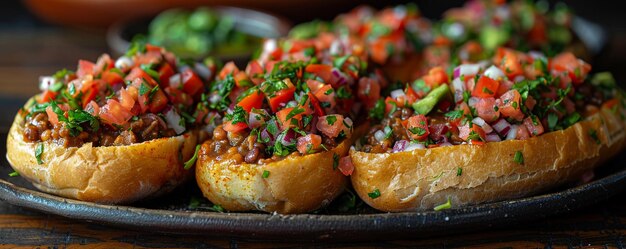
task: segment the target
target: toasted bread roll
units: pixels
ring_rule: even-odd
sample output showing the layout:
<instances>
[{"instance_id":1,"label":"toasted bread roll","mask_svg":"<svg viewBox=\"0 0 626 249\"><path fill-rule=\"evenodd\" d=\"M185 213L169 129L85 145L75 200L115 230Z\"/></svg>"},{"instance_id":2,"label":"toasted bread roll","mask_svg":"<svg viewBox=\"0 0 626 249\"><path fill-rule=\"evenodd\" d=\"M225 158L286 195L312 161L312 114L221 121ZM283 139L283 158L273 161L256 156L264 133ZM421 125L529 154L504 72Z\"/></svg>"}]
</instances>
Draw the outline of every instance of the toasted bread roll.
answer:
<instances>
[{"instance_id":1,"label":"toasted bread roll","mask_svg":"<svg viewBox=\"0 0 626 249\"><path fill-rule=\"evenodd\" d=\"M355 168L351 181L358 195L369 205L379 210L391 212L423 210L429 210L450 200L451 207L455 207L527 196L550 189L567 182L572 182L580 179L582 174L594 168L624 148L626 135L624 122L609 109L604 110L564 130L551 132L525 140L510 140L479 145L460 145L392 153L367 153L350 150L351 158ZM372 198L367 194L380 191L380 196Z\"/></svg>"},{"instance_id":2,"label":"toasted bread roll","mask_svg":"<svg viewBox=\"0 0 626 249\"><path fill-rule=\"evenodd\" d=\"M79 147L65 147L51 142L29 143L23 140L23 118L19 113L14 121L7 138L7 159L15 170L42 191L80 200L112 204L127 203L165 193L177 186L192 174L183 168L183 163L192 157L197 143L197 133L189 132L179 136L157 139L125 146L93 147L91 143L87 143ZM40 157L43 163L39 164L35 155L37 146L42 146L43 150Z\"/></svg>"},{"instance_id":3,"label":"toasted bread roll","mask_svg":"<svg viewBox=\"0 0 626 249\"><path fill-rule=\"evenodd\" d=\"M354 134L350 139L346 139L337 146L327 151L302 156L297 153L293 153L281 160L265 164L250 164L241 162L236 151L217 158L210 156L206 142L201 148L196 166L196 180L205 197L230 211L260 210L285 214L292 213L302 213L314 210L328 204L343 191L348 179L334 166L338 158L348 155L349 148L356 138L363 134L367 127L363 126L356 129Z\"/></svg>"}]
</instances>

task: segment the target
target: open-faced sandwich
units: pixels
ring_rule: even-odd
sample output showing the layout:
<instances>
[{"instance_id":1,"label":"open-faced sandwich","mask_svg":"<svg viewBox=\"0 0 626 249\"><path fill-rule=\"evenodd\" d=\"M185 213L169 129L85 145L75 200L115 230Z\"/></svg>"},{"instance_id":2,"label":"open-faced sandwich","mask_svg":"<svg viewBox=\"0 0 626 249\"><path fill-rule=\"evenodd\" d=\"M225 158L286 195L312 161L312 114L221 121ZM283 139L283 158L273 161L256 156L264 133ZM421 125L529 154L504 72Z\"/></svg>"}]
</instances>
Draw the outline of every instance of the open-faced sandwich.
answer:
<instances>
[{"instance_id":1,"label":"open-faced sandwich","mask_svg":"<svg viewBox=\"0 0 626 249\"><path fill-rule=\"evenodd\" d=\"M352 143L364 133L364 128L358 128L365 118L356 118L363 104L356 104L357 98L362 103L374 103L380 94L379 74L366 72L367 63L350 52L361 45L354 43L342 45L342 49L330 54L330 46L337 37L329 34L325 40L288 40L280 47L289 46L287 53L277 46L266 46L259 59L251 61L243 72L230 62L223 68L214 84L209 99L221 100L213 104L218 110L226 112L222 125L215 128L212 138L203 144L199 154L196 169L197 182L206 197L228 210L236 211L249 210L284 213L299 213L311 211L327 204L344 190L347 180L346 174L342 165Z\"/></svg>"},{"instance_id":2,"label":"open-faced sandwich","mask_svg":"<svg viewBox=\"0 0 626 249\"><path fill-rule=\"evenodd\" d=\"M126 203L158 195L174 188L191 175L184 164L193 157L199 138L198 128L202 126L209 112L199 103L205 88L204 78L211 78L216 67L199 63L185 64L160 47L136 43L126 55L114 60L104 53L95 63L83 60L79 61L77 71L62 70L51 76L41 78L40 87L42 92L33 97L17 114L7 139L7 159L15 170L40 190L66 197L102 203Z\"/></svg>"},{"instance_id":3,"label":"open-faced sandwich","mask_svg":"<svg viewBox=\"0 0 626 249\"><path fill-rule=\"evenodd\" d=\"M351 159L354 169L351 179L356 191L363 200L374 208L385 211L404 211L454 207L526 196L578 179L624 148L625 102L621 91L607 74L599 74L591 80L586 79L591 66L570 53L560 54L553 58L547 58L537 53L528 54L500 48L490 63L476 64L462 64L454 69L451 82L442 68L433 68L427 75L402 89L392 91L388 98L379 100L380 108L373 110L381 120L351 152Z\"/></svg>"}]
</instances>

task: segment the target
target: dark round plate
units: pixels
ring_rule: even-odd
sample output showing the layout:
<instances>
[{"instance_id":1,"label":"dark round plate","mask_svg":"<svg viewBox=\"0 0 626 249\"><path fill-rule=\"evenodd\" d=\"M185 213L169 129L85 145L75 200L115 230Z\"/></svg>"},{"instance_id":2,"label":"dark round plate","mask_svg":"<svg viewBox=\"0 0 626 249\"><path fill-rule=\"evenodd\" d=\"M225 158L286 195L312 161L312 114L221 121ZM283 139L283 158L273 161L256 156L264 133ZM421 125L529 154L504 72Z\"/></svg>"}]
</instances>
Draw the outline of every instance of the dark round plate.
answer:
<instances>
[{"instance_id":1,"label":"dark round plate","mask_svg":"<svg viewBox=\"0 0 626 249\"><path fill-rule=\"evenodd\" d=\"M317 239L360 240L414 238L470 231L525 222L567 212L584 207L605 199L622 191L626 186L626 170L621 163L625 159L626 155L620 155L596 171L597 179L587 184L563 189L550 193L527 198L441 211L392 213L380 213L367 207L361 202L354 211L342 212L331 208L319 210L315 214L283 215L256 213L222 213L207 211L208 204L204 203L190 207L190 201L199 201L199 190L191 183L164 197L130 206L102 205L59 197L34 190L32 186L20 177L8 177L12 170L4 158L0 167L0 198L12 204L74 219L126 228L156 232L194 234L265 239L313 240ZM5 143L1 144L0 153L6 153ZM5 131L0 137L4 142L7 136Z\"/></svg>"}]
</instances>

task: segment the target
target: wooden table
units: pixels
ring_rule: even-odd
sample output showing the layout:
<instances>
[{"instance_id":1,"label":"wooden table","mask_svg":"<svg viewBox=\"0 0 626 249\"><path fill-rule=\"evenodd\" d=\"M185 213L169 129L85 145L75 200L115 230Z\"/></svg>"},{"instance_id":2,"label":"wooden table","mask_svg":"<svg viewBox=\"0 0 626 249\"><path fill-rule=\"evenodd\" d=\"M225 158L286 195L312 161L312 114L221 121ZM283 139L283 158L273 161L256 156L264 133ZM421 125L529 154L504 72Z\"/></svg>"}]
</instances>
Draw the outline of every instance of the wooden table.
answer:
<instances>
[{"instance_id":1,"label":"wooden table","mask_svg":"<svg viewBox=\"0 0 626 249\"><path fill-rule=\"evenodd\" d=\"M595 204L588 208L563 215L519 225L467 234L439 237L410 241L379 241L371 243L347 243L311 242L303 246L309 247L330 246L336 248L389 247L434 248L467 247L474 248L503 248L514 247L535 248L544 247L551 248L592 246L596 248L615 247L623 247L625 243L626 227L626 192L609 200ZM109 227L37 212L16 206L0 201L0 247L15 248L67 248L71 248L85 245L97 248L115 248L126 247L149 248L206 248L210 247L225 248L251 247L256 248L292 248L302 244L286 241L253 241L245 239L215 238L210 236L162 235L141 231L135 231ZM0 30L0 103L18 103L37 92L38 75L49 75L62 68L75 68L78 59L82 58L94 60L103 52L108 51L102 34L82 31L70 31L51 28L32 30ZM0 117L0 129L8 125L12 117ZM615 57L617 53L611 53L611 57ZM19 107L12 106L15 110Z\"/></svg>"}]
</instances>

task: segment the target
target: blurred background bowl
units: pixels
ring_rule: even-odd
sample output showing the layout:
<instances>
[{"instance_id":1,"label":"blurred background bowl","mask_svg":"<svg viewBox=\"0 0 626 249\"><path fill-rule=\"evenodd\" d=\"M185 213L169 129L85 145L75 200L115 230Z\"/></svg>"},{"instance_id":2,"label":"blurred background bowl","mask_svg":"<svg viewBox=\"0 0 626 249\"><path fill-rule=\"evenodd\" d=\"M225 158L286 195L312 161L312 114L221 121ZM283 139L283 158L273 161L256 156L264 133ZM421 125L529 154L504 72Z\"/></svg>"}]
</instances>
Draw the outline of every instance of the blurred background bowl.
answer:
<instances>
[{"instance_id":1,"label":"blurred background bowl","mask_svg":"<svg viewBox=\"0 0 626 249\"><path fill-rule=\"evenodd\" d=\"M195 59L199 59L208 56L212 56L223 61L234 61L238 64L245 63L251 56L253 52L261 46L262 39L267 38L274 38L285 36L291 27L290 22L281 17L264 12L237 7L216 6L207 8L216 14L218 19L229 18L232 22L232 26L233 32L244 34L243 41L237 47L232 44L224 44L232 41L225 40L224 42L211 45L209 40L209 44L200 44L208 47L197 50L188 50L175 42L170 42L171 46L166 44L162 44L171 51L175 52L184 57ZM106 38L108 44L114 56L118 56L123 55L136 35L143 35L147 37L149 41L154 41L158 34L159 40L168 39L168 30L162 31L166 33L153 34L148 30L154 30L154 24L155 16L151 16L118 22L110 26L107 31ZM175 13L182 13L189 14L194 10L177 9ZM189 35L197 34L201 31L187 31ZM159 21L163 21L163 17L168 18L171 17L161 16ZM159 24L160 28L168 28L162 24ZM212 34L205 34L200 37L207 37ZM182 20L166 20L169 21L179 22ZM181 22L186 22L184 17ZM170 15L175 12L169 11Z\"/></svg>"}]
</instances>

